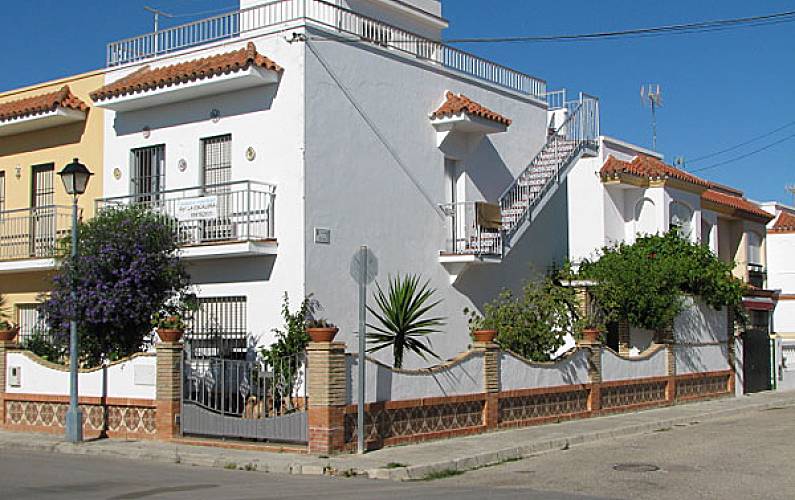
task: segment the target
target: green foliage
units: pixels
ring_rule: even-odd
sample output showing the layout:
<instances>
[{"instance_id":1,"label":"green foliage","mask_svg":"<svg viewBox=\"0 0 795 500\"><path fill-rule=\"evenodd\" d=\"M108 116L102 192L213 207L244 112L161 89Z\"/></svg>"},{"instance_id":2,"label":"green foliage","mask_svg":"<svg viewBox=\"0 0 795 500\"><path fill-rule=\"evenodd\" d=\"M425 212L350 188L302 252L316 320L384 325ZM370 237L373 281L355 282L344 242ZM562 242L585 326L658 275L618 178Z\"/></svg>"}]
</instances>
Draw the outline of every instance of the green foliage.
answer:
<instances>
[{"instance_id":1,"label":"green foliage","mask_svg":"<svg viewBox=\"0 0 795 500\"><path fill-rule=\"evenodd\" d=\"M307 319L305 325L306 328L337 328L334 324L330 322L325 319Z\"/></svg>"},{"instance_id":2,"label":"green foliage","mask_svg":"<svg viewBox=\"0 0 795 500\"><path fill-rule=\"evenodd\" d=\"M498 327L493 316L485 317L474 310L471 310L466 306L463 311L464 314L467 318L468 325L471 333L482 330L496 330Z\"/></svg>"},{"instance_id":3,"label":"green foliage","mask_svg":"<svg viewBox=\"0 0 795 500\"><path fill-rule=\"evenodd\" d=\"M192 319L192 315L199 310L200 306L198 299L195 294L180 291L151 316L151 323L154 328L159 328L181 330L186 330L187 322Z\"/></svg>"},{"instance_id":4,"label":"green foliage","mask_svg":"<svg viewBox=\"0 0 795 500\"><path fill-rule=\"evenodd\" d=\"M717 309L727 306L740 318L745 317L741 305L745 285L731 274L735 264L720 261L706 246L690 242L674 231L663 235L641 236L633 244L621 243L616 246L604 248L599 259L594 261L583 261L579 271L580 277L595 282L591 292L604 311L607 322L626 319L634 326L658 331L670 326L683 307L683 299L686 294L700 297L709 305Z\"/></svg>"},{"instance_id":5,"label":"green foliage","mask_svg":"<svg viewBox=\"0 0 795 500\"><path fill-rule=\"evenodd\" d=\"M6 298L0 294L0 329L11 329L14 325L10 322L10 318L8 314L8 310L6 304Z\"/></svg>"},{"instance_id":6,"label":"green foliage","mask_svg":"<svg viewBox=\"0 0 795 500\"><path fill-rule=\"evenodd\" d=\"M576 291L572 288L563 286L560 281L560 273L554 273L541 280L529 281L524 284L521 296L516 296L509 290L503 291L497 299L483 307L485 321L494 326L498 333L496 340L501 346L531 360L540 361L547 361L554 352L564 344L564 337L568 334L574 335L577 330L579 318L577 311Z\"/></svg>"},{"instance_id":7,"label":"green foliage","mask_svg":"<svg viewBox=\"0 0 795 500\"><path fill-rule=\"evenodd\" d=\"M431 302L436 290L429 287L429 280L422 285L418 276L410 275L403 277L399 275L394 278L390 276L386 293L378 283L377 290L373 295L379 310L367 306L368 311L378 319L380 325L367 324L374 332L367 332L367 340L373 345L367 351L371 353L390 347L393 349L394 368L402 368L404 352L407 349L427 361L427 356L438 357L432 350L429 335L440 332L437 327L444 325L444 317L424 317L442 301Z\"/></svg>"},{"instance_id":8,"label":"green foliage","mask_svg":"<svg viewBox=\"0 0 795 500\"><path fill-rule=\"evenodd\" d=\"M52 363L63 364L68 353L68 344L58 343L54 343L48 336L37 330L35 330L32 334L23 341L21 347Z\"/></svg>"}]
</instances>

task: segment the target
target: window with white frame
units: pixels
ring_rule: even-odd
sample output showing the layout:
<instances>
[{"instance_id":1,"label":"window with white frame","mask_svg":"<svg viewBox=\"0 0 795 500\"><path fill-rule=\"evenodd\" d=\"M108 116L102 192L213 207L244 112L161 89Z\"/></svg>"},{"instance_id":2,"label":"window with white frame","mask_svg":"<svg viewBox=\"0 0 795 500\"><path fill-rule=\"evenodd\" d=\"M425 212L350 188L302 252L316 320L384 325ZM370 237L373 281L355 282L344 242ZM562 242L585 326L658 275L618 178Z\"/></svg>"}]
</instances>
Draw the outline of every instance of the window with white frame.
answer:
<instances>
[{"instance_id":1,"label":"window with white frame","mask_svg":"<svg viewBox=\"0 0 795 500\"><path fill-rule=\"evenodd\" d=\"M763 265L762 252L762 237L756 232L751 231L747 233L747 259L749 264Z\"/></svg>"},{"instance_id":2,"label":"window with white frame","mask_svg":"<svg viewBox=\"0 0 795 500\"><path fill-rule=\"evenodd\" d=\"M693 211L687 206L679 202L672 202L670 206L669 221L669 230L676 230L681 236L690 236L692 232L692 227Z\"/></svg>"},{"instance_id":3,"label":"window with white frame","mask_svg":"<svg viewBox=\"0 0 795 500\"><path fill-rule=\"evenodd\" d=\"M25 342L36 336L49 340L49 328L46 320L40 309L40 304L17 304L17 308L19 331L19 342L24 345Z\"/></svg>"}]
</instances>

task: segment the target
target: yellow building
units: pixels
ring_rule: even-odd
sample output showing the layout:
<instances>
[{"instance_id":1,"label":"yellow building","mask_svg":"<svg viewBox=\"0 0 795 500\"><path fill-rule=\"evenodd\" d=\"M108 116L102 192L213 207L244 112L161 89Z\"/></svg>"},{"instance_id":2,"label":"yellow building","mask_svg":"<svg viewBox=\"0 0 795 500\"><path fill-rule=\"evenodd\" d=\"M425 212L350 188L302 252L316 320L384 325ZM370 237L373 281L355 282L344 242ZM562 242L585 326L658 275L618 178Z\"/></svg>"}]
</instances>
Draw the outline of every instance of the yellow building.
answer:
<instances>
[{"instance_id":1,"label":"yellow building","mask_svg":"<svg viewBox=\"0 0 795 500\"><path fill-rule=\"evenodd\" d=\"M104 85L104 71L95 71L21 89L0 93L0 294L5 296L7 309L12 321L20 325L20 341L31 334L40 322L35 306L40 295L49 289L56 264L54 257L57 241L70 233L71 226L71 198L65 191L57 172L77 157L94 173L86 193L78 199L82 218L92 217L94 210L94 199L102 195L103 110L92 107L88 93Z\"/></svg>"}]
</instances>

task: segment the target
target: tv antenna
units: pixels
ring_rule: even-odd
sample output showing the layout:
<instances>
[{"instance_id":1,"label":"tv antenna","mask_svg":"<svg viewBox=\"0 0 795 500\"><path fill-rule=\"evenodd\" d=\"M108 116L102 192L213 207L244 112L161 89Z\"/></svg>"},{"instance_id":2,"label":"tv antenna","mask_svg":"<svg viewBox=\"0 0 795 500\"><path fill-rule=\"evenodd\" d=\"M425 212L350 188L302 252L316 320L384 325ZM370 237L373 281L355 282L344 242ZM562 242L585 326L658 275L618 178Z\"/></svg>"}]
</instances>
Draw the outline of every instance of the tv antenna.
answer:
<instances>
[{"instance_id":1,"label":"tv antenna","mask_svg":"<svg viewBox=\"0 0 795 500\"><path fill-rule=\"evenodd\" d=\"M173 18L174 15L152 7L144 6L143 8L147 11L152 13L154 17L154 53L157 54L158 53L159 37L158 33L159 31L159 19L161 15L167 18Z\"/></svg>"},{"instance_id":2,"label":"tv antenna","mask_svg":"<svg viewBox=\"0 0 795 500\"><path fill-rule=\"evenodd\" d=\"M786 189L792 194L793 198L793 205L795 205L795 184L791 184L791 185L786 186Z\"/></svg>"},{"instance_id":3,"label":"tv antenna","mask_svg":"<svg viewBox=\"0 0 795 500\"><path fill-rule=\"evenodd\" d=\"M641 86L640 95L642 103L646 106L650 106L652 118L652 149L656 151L657 144L656 110L663 106L662 92L659 84L648 84Z\"/></svg>"}]
</instances>

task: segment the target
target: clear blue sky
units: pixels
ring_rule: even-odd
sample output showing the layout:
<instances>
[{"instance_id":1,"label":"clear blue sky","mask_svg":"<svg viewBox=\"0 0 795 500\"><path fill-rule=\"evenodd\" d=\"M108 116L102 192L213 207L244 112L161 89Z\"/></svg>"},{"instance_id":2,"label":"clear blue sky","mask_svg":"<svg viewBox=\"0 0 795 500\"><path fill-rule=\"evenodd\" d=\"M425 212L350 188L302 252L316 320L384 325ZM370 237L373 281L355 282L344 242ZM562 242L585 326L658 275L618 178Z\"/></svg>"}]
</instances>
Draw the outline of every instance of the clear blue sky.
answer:
<instances>
[{"instance_id":1,"label":"clear blue sky","mask_svg":"<svg viewBox=\"0 0 795 500\"><path fill-rule=\"evenodd\" d=\"M602 132L642 145L651 145L649 111L641 106L638 90L643 82L660 83L666 103L658 115L658 147L670 162L676 155L693 158L733 146L795 120L795 22L772 26L703 34L574 43L467 45L465 49L547 80L550 87L585 91L602 98ZM148 4L178 14L235 7L235 0L36 0L3 3L3 33L0 49L4 69L0 74L0 91L102 67L106 42L151 30L152 15L141 8ZM754 1L740 0L703 1L571 0L565 3L530 0L444 0L445 15L452 24L445 37L460 37L593 32L756 15L795 9L795 2L779 0ZM697 174L742 189L753 199L791 201L784 187L795 182L795 138L746 159ZM721 156L688 166L693 169L738 156L795 133L795 125L773 135ZM183 18L163 21L166 26L192 20Z\"/></svg>"}]
</instances>

